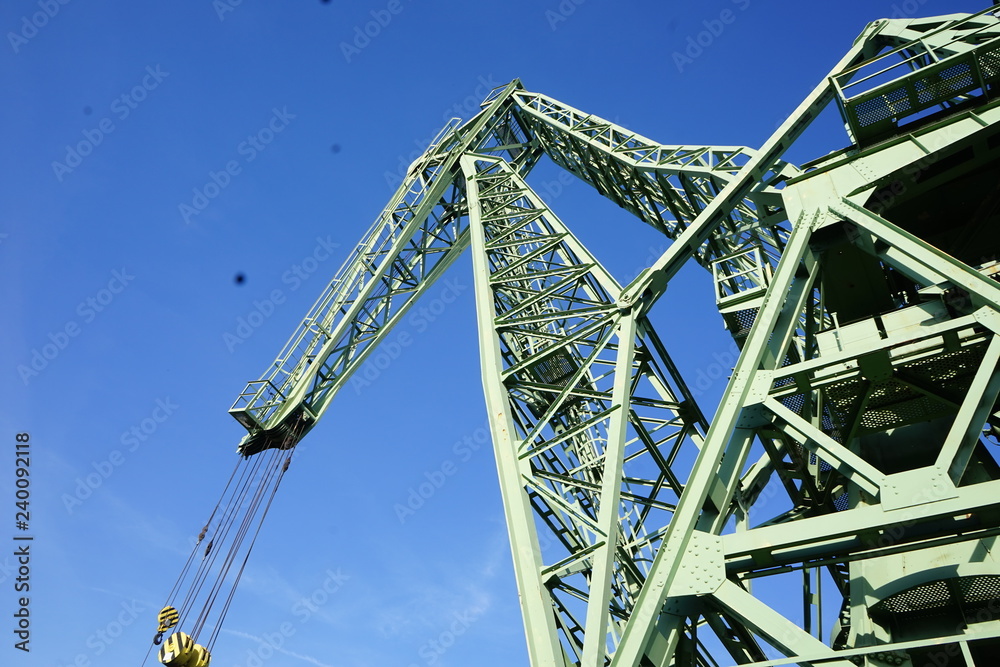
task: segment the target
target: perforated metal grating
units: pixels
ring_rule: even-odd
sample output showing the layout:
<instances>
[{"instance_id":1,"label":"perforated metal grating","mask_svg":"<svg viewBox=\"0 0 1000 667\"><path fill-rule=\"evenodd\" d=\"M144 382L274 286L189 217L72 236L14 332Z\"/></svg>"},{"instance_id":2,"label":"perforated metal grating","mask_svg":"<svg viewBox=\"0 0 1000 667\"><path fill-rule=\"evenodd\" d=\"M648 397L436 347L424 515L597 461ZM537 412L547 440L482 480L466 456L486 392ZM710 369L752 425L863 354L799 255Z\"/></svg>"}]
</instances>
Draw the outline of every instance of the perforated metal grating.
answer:
<instances>
[{"instance_id":1,"label":"perforated metal grating","mask_svg":"<svg viewBox=\"0 0 1000 667\"><path fill-rule=\"evenodd\" d=\"M731 332L733 337L738 339L745 338L749 333L756 319L759 308L749 308L726 313L724 317L728 328Z\"/></svg>"},{"instance_id":2,"label":"perforated metal grating","mask_svg":"<svg viewBox=\"0 0 1000 667\"><path fill-rule=\"evenodd\" d=\"M780 397L779 402L789 409L796 413L801 415L805 402L805 395L801 393Z\"/></svg>"},{"instance_id":3,"label":"perforated metal grating","mask_svg":"<svg viewBox=\"0 0 1000 667\"><path fill-rule=\"evenodd\" d=\"M536 376L544 383L549 384L565 384L565 380L572 375L575 370L574 366L568 357L563 351L552 355L532 365L531 369Z\"/></svg>"},{"instance_id":4,"label":"perforated metal grating","mask_svg":"<svg viewBox=\"0 0 1000 667\"><path fill-rule=\"evenodd\" d=\"M824 395L830 407L836 424L841 427L846 427L863 399L862 385L864 381L860 378L852 378L829 385L825 388Z\"/></svg>"},{"instance_id":5,"label":"perforated metal grating","mask_svg":"<svg viewBox=\"0 0 1000 667\"><path fill-rule=\"evenodd\" d=\"M860 127L866 127L883 121L896 116L911 109L906 88L899 88L888 91L882 95L858 103L854 108L854 113Z\"/></svg>"},{"instance_id":6,"label":"perforated metal grating","mask_svg":"<svg viewBox=\"0 0 1000 667\"><path fill-rule=\"evenodd\" d=\"M987 602L1000 599L1000 576L988 575L962 578L958 582L962 598L966 603Z\"/></svg>"},{"instance_id":7,"label":"perforated metal grating","mask_svg":"<svg viewBox=\"0 0 1000 667\"><path fill-rule=\"evenodd\" d=\"M1000 45L987 51L983 51L978 58L979 68L985 78L989 79L1000 76Z\"/></svg>"},{"instance_id":8,"label":"perforated metal grating","mask_svg":"<svg viewBox=\"0 0 1000 667\"><path fill-rule=\"evenodd\" d=\"M930 360L919 362L901 367L910 377L930 383L936 387L965 391L968 385L968 375L976 370L982 359L985 349L982 345L968 347L952 352L939 355Z\"/></svg>"},{"instance_id":9,"label":"perforated metal grating","mask_svg":"<svg viewBox=\"0 0 1000 667\"><path fill-rule=\"evenodd\" d=\"M891 614L896 615L923 612L942 608L953 603L951 591L945 581L941 580L919 585L891 596L873 606L870 613L874 619L877 615Z\"/></svg>"},{"instance_id":10,"label":"perforated metal grating","mask_svg":"<svg viewBox=\"0 0 1000 667\"><path fill-rule=\"evenodd\" d=\"M941 99L945 99L967 91L974 83L971 65L966 62L961 62L934 73L926 77L914 79L914 88L917 94L918 104L923 105Z\"/></svg>"},{"instance_id":11,"label":"perforated metal grating","mask_svg":"<svg viewBox=\"0 0 1000 667\"><path fill-rule=\"evenodd\" d=\"M952 400L960 399L967 391L973 375L980 364L985 348L980 344L897 367L894 374L901 380L891 379L873 384L868 391L868 400L859 425L861 431L874 432L951 414L955 410L948 401L937 399L918 390L903 380ZM834 417L833 424L843 428L854 419L864 393L861 378L852 378L826 387L825 395Z\"/></svg>"},{"instance_id":12,"label":"perforated metal grating","mask_svg":"<svg viewBox=\"0 0 1000 667\"><path fill-rule=\"evenodd\" d=\"M848 509L849 505L849 494L845 492L838 496L833 499L834 508L838 511L843 511Z\"/></svg>"},{"instance_id":13,"label":"perforated metal grating","mask_svg":"<svg viewBox=\"0 0 1000 667\"><path fill-rule=\"evenodd\" d=\"M1000 599L1000 575L974 575L934 581L918 585L895 594L873 605L868 611L871 618L883 625L890 622L898 623L910 619L954 613L963 614L966 621L972 620L970 615L992 607L995 601ZM983 614L978 614L976 618L980 620L991 620Z\"/></svg>"},{"instance_id":14,"label":"perforated metal grating","mask_svg":"<svg viewBox=\"0 0 1000 667\"><path fill-rule=\"evenodd\" d=\"M878 383L872 387L868 403L860 423L862 429L876 431L927 419L941 412L945 406L942 402L924 395L907 385L892 380Z\"/></svg>"}]
</instances>

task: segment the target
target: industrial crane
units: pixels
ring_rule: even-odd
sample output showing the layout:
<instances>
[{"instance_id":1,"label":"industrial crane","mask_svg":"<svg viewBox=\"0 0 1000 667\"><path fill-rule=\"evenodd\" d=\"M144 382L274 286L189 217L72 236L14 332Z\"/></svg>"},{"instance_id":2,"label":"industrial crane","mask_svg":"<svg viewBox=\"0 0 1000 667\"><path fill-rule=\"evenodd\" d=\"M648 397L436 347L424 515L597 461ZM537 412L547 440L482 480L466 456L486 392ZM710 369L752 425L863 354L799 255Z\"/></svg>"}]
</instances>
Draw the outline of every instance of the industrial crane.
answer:
<instances>
[{"instance_id":1,"label":"industrial crane","mask_svg":"<svg viewBox=\"0 0 1000 667\"><path fill-rule=\"evenodd\" d=\"M247 385L229 412L247 429L233 476L158 619L159 662L172 667L204 667L264 516L299 441L314 427L338 392L406 313L463 252L472 252L483 384L530 660L532 667L622 667L740 665L994 665L1000 655L1000 565L992 547L1000 531L1000 470L990 449L1000 430L1000 264L1000 99L1000 21L990 8L976 14L874 21L761 148L663 145L513 82L491 91L473 119L449 123L410 167L401 185L265 373ZM742 353L712 418L699 406L648 318L668 284L689 260L712 272L717 308ZM544 156L670 239L668 250L629 284L619 284L528 184L529 173ZM796 168L782 159L819 113L832 106L843 118L848 146ZM796 623L764 601L761 591L786 585L790 576L800 582L804 623ZM761 498L769 488L786 496L782 511L766 513ZM822 628L823 609L840 609L833 628Z\"/></svg>"}]
</instances>

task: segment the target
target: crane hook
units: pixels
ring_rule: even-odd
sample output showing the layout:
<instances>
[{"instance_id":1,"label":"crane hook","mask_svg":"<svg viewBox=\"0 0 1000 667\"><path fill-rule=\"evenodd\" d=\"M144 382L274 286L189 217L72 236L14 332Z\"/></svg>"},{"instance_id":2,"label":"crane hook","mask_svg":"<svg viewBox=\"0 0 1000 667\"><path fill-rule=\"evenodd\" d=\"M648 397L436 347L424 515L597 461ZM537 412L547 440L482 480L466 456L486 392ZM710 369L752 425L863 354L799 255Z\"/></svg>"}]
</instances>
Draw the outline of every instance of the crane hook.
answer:
<instances>
[{"instance_id":1,"label":"crane hook","mask_svg":"<svg viewBox=\"0 0 1000 667\"><path fill-rule=\"evenodd\" d=\"M160 645L163 640L165 632L175 626L179 619L179 613L176 608L170 606L166 606L158 613L158 625L157 632L153 640L153 645Z\"/></svg>"}]
</instances>

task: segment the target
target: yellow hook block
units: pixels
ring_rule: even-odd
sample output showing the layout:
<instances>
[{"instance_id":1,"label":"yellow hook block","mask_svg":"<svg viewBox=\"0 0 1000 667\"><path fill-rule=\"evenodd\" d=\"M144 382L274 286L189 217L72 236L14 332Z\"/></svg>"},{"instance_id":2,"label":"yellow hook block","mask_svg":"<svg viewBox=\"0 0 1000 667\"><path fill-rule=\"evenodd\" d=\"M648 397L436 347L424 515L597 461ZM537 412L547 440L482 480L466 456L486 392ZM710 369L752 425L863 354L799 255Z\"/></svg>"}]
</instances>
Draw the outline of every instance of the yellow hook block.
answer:
<instances>
[{"instance_id":1,"label":"yellow hook block","mask_svg":"<svg viewBox=\"0 0 1000 667\"><path fill-rule=\"evenodd\" d=\"M209 667L211 656L206 648L198 644L188 635L182 632L176 632L165 641L159 652L159 661L167 667Z\"/></svg>"},{"instance_id":2,"label":"yellow hook block","mask_svg":"<svg viewBox=\"0 0 1000 667\"><path fill-rule=\"evenodd\" d=\"M173 606L166 606L158 613L158 632L165 632L173 627L178 623L179 617L179 613Z\"/></svg>"}]
</instances>

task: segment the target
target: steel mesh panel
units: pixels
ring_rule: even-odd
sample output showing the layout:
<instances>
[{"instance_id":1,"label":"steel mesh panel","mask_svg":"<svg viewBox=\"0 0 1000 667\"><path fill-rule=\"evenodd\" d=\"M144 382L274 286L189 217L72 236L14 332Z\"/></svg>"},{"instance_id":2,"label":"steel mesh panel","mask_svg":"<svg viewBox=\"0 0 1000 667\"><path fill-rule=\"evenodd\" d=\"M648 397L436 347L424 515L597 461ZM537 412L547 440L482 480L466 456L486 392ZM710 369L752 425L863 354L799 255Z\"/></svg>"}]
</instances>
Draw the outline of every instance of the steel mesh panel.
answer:
<instances>
[{"instance_id":1,"label":"steel mesh panel","mask_svg":"<svg viewBox=\"0 0 1000 667\"><path fill-rule=\"evenodd\" d=\"M870 608L869 614L873 620L882 624L892 621L901 622L912 619L945 614L951 612L964 612L968 618L969 613L988 607L996 600L1000 598L1000 575L974 575L929 582L901 591L877 603Z\"/></svg>"},{"instance_id":2,"label":"steel mesh panel","mask_svg":"<svg viewBox=\"0 0 1000 667\"><path fill-rule=\"evenodd\" d=\"M800 416L805 404L805 396L802 392L797 394L790 395L779 398L780 403Z\"/></svg>"},{"instance_id":3,"label":"steel mesh panel","mask_svg":"<svg viewBox=\"0 0 1000 667\"><path fill-rule=\"evenodd\" d=\"M988 80L1000 75L1000 46L996 48L980 53L978 57L978 62L980 70L984 78Z\"/></svg>"},{"instance_id":4,"label":"steel mesh panel","mask_svg":"<svg viewBox=\"0 0 1000 667\"><path fill-rule=\"evenodd\" d=\"M862 378L851 378L829 385L825 390L825 397L831 413L832 421L839 427L847 426L847 421L855 412L863 397L862 392L863 382Z\"/></svg>"},{"instance_id":5,"label":"steel mesh panel","mask_svg":"<svg viewBox=\"0 0 1000 667\"><path fill-rule=\"evenodd\" d=\"M959 581L959 590L964 601L968 603L991 601L1000 598L1000 575L984 575L964 578Z\"/></svg>"},{"instance_id":6,"label":"steel mesh panel","mask_svg":"<svg viewBox=\"0 0 1000 667\"><path fill-rule=\"evenodd\" d=\"M870 396L859 426L861 431L877 431L939 417L953 412L953 408L946 402L927 395L902 382L890 379L873 385L870 389ZM964 396L985 351L984 345L980 344L900 366L896 375L953 399ZM844 428L854 415L863 397L863 379L853 378L829 385L824 391L833 418L830 425Z\"/></svg>"},{"instance_id":7,"label":"steel mesh panel","mask_svg":"<svg viewBox=\"0 0 1000 667\"><path fill-rule=\"evenodd\" d=\"M759 308L751 308L734 311L724 314L726 324L732 335L737 340L745 338L749 333L756 319Z\"/></svg>"},{"instance_id":8,"label":"steel mesh panel","mask_svg":"<svg viewBox=\"0 0 1000 667\"><path fill-rule=\"evenodd\" d=\"M531 369L534 373L543 383L556 385L565 383L566 378L572 375L575 369L567 356L563 353L556 353L532 365Z\"/></svg>"},{"instance_id":9,"label":"steel mesh panel","mask_svg":"<svg viewBox=\"0 0 1000 667\"><path fill-rule=\"evenodd\" d=\"M846 511L849 507L849 494L845 492L838 496L833 499L833 505L837 511Z\"/></svg>"},{"instance_id":10,"label":"steel mesh panel","mask_svg":"<svg viewBox=\"0 0 1000 667\"><path fill-rule=\"evenodd\" d=\"M773 389L781 389L779 388L790 386L794 384L794 378L787 376L778 379L774 381L772 385Z\"/></svg>"},{"instance_id":11,"label":"steel mesh panel","mask_svg":"<svg viewBox=\"0 0 1000 667\"><path fill-rule=\"evenodd\" d=\"M875 384L870 393L869 401L861 421L862 429L879 430L924 419L928 415L939 411L941 403L916 391L912 387L890 380Z\"/></svg>"},{"instance_id":12,"label":"steel mesh panel","mask_svg":"<svg viewBox=\"0 0 1000 667\"><path fill-rule=\"evenodd\" d=\"M973 347L969 347L953 352L939 355L932 359L907 365L901 367L907 374L938 387L950 389L965 389L968 385L968 376L976 371L986 350L981 344Z\"/></svg>"},{"instance_id":13,"label":"steel mesh panel","mask_svg":"<svg viewBox=\"0 0 1000 667\"><path fill-rule=\"evenodd\" d=\"M829 409L825 408L821 417L820 425L823 431L829 434L836 440L840 441L840 432L834 419Z\"/></svg>"},{"instance_id":14,"label":"steel mesh panel","mask_svg":"<svg viewBox=\"0 0 1000 667\"><path fill-rule=\"evenodd\" d=\"M939 100L944 100L966 91L975 84L970 63L957 63L923 78L919 78L914 81L914 87L917 93L918 104L923 105Z\"/></svg>"},{"instance_id":15,"label":"steel mesh panel","mask_svg":"<svg viewBox=\"0 0 1000 667\"><path fill-rule=\"evenodd\" d=\"M905 88L898 88L859 103L854 108L855 116L862 127L866 127L896 116L902 112L909 110L911 106Z\"/></svg>"},{"instance_id":16,"label":"steel mesh panel","mask_svg":"<svg viewBox=\"0 0 1000 667\"><path fill-rule=\"evenodd\" d=\"M944 579L919 585L891 596L873 606L870 613L874 618L881 615L911 614L917 612L925 612L929 610L937 610L953 603L951 590Z\"/></svg>"}]
</instances>

